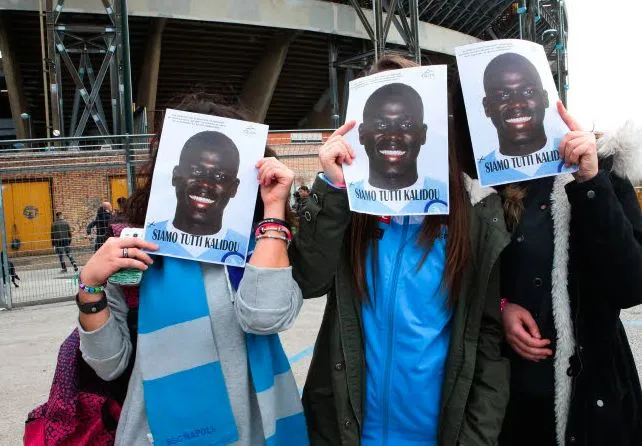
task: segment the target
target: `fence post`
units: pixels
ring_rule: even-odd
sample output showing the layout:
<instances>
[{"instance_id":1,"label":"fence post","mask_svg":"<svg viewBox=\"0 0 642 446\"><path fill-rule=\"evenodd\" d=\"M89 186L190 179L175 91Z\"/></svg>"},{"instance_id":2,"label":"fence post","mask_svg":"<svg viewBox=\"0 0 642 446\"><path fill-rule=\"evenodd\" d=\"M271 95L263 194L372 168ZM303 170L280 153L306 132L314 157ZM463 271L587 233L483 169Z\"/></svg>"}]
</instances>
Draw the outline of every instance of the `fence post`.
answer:
<instances>
[{"instance_id":1,"label":"fence post","mask_svg":"<svg viewBox=\"0 0 642 446\"><path fill-rule=\"evenodd\" d=\"M9 272L9 254L7 242L7 234L4 216L4 209L2 189L2 180L0 177L0 237L2 240L1 249L3 253L2 260L0 267L2 271L2 275L5 279L2 284L2 291L0 295L1 300L8 309L12 309L11 280Z\"/></svg>"},{"instance_id":2,"label":"fence post","mask_svg":"<svg viewBox=\"0 0 642 446\"><path fill-rule=\"evenodd\" d=\"M130 134L125 134L125 160L127 176L127 188L128 196L131 196L135 188L135 173L134 166L131 159L131 151Z\"/></svg>"}]
</instances>

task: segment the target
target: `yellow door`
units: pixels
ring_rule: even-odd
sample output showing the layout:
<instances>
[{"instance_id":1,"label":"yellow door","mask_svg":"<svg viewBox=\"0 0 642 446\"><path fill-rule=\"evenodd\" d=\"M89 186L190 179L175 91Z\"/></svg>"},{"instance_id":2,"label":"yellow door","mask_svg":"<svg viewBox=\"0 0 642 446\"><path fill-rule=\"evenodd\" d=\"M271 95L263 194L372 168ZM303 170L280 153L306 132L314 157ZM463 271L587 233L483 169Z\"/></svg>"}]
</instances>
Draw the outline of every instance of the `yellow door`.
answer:
<instances>
[{"instance_id":1,"label":"yellow door","mask_svg":"<svg viewBox=\"0 0 642 446\"><path fill-rule=\"evenodd\" d=\"M127 187L127 181L126 177L110 177L110 192L111 190L110 199L111 203L114 210L120 209L117 202L120 197L128 198ZM143 187L145 183L147 176L136 176L136 183L138 188Z\"/></svg>"},{"instance_id":2,"label":"yellow door","mask_svg":"<svg viewBox=\"0 0 642 446\"><path fill-rule=\"evenodd\" d=\"M50 232L52 220L52 209L50 189L50 183L46 181L29 181L3 184L2 189L6 231L8 240L9 253L15 255L23 255L50 250L51 246Z\"/></svg>"},{"instance_id":3,"label":"yellow door","mask_svg":"<svg viewBox=\"0 0 642 446\"><path fill-rule=\"evenodd\" d=\"M114 210L118 210L119 207L117 202L120 197L128 198L127 185L127 181L126 177L113 177L110 179L111 203Z\"/></svg>"}]
</instances>

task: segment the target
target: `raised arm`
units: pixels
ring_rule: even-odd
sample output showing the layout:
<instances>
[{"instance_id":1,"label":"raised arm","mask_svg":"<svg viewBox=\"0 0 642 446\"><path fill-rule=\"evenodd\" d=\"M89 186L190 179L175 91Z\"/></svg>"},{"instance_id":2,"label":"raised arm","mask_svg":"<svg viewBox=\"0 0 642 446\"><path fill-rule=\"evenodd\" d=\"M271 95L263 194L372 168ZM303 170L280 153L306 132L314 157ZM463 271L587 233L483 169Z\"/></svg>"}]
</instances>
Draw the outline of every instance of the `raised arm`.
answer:
<instances>
[{"instance_id":1,"label":"raised arm","mask_svg":"<svg viewBox=\"0 0 642 446\"><path fill-rule=\"evenodd\" d=\"M595 138L592 133L581 131L579 124L571 117L561 104L557 104L560 114L571 130L560 143L560 157L569 163L579 165L579 171L575 175L575 181L568 184L566 190L571 207L571 227L574 232L572 236L579 240L584 252L584 264L590 266L593 271L583 271L588 276L601 276L608 279L599 282L606 292L597 294L602 295L618 308L626 308L642 303L642 256L642 214L633 188L629 180L599 169Z\"/></svg>"},{"instance_id":2,"label":"raised arm","mask_svg":"<svg viewBox=\"0 0 642 446\"><path fill-rule=\"evenodd\" d=\"M354 127L356 121L351 121L338 128L320 149L319 158L324 172L315 181L308 199L299 213L300 217L300 227L290 251L294 269L294 277L302 290L304 298L322 297L331 288L342 249L345 233L350 221L350 215L342 168L342 163L351 164L354 157L354 151L345 141L343 135Z\"/></svg>"},{"instance_id":3,"label":"raised arm","mask_svg":"<svg viewBox=\"0 0 642 446\"><path fill-rule=\"evenodd\" d=\"M294 323L302 304L301 290L293 278L287 251L288 243L285 233L279 231L278 221L285 221L285 211L294 177L294 173L275 158L265 158L256 165L259 170L260 193L264 206L264 221L271 220L276 222L271 228L258 238L254 252L246 268L235 298L235 310L240 324L246 332L262 335L275 333L287 329Z\"/></svg>"}]
</instances>

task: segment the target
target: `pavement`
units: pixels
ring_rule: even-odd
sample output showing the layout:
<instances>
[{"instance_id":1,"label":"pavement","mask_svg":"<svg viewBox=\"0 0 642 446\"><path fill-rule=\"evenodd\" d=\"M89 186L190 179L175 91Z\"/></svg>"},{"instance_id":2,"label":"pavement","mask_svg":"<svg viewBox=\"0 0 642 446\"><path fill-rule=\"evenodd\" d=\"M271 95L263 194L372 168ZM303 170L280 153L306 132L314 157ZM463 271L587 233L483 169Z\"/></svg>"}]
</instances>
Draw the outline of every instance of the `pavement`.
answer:
<instances>
[{"instance_id":1,"label":"pavement","mask_svg":"<svg viewBox=\"0 0 642 446\"><path fill-rule=\"evenodd\" d=\"M0 312L0 445L5 446L21 445L25 419L29 411L46 400L55 368L58 349L61 343L76 326L77 314L75 303L67 302L30 306ZM298 386L302 388L310 363L312 350L321 321L325 305L325 297L306 301L294 326L280 336L291 364ZM639 371L642 371L642 306L624 311L621 317L626 328Z\"/></svg>"}]
</instances>

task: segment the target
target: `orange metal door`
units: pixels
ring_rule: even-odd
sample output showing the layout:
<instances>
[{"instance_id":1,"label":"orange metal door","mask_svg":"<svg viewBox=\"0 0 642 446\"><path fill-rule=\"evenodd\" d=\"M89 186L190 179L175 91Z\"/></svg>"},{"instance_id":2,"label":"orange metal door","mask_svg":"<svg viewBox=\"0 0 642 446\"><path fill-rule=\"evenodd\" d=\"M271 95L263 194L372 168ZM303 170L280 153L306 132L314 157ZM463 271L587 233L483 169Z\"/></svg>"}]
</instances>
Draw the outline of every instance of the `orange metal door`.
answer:
<instances>
[{"instance_id":1,"label":"orange metal door","mask_svg":"<svg viewBox=\"0 0 642 446\"><path fill-rule=\"evenodd\" d=\"M52 207L50 189L50 183L46 181L27 181L3 184L2 189L7 240L10 255L23 255L50 250L51 246L50 232L52 220Z\"/></svg>"},{"instance_id":2,"label":"orange metal door","mask_svg":"<svg viewBox=\"0 0 642 446\"><path fill-rule=\"evenodd\" d=\"M118 207L117 200L121 197L128 198L127 186L127 182L126 177L111 177L110 182L110 199L113 209L117 211Z\"/></svg>"}]
</instances>

